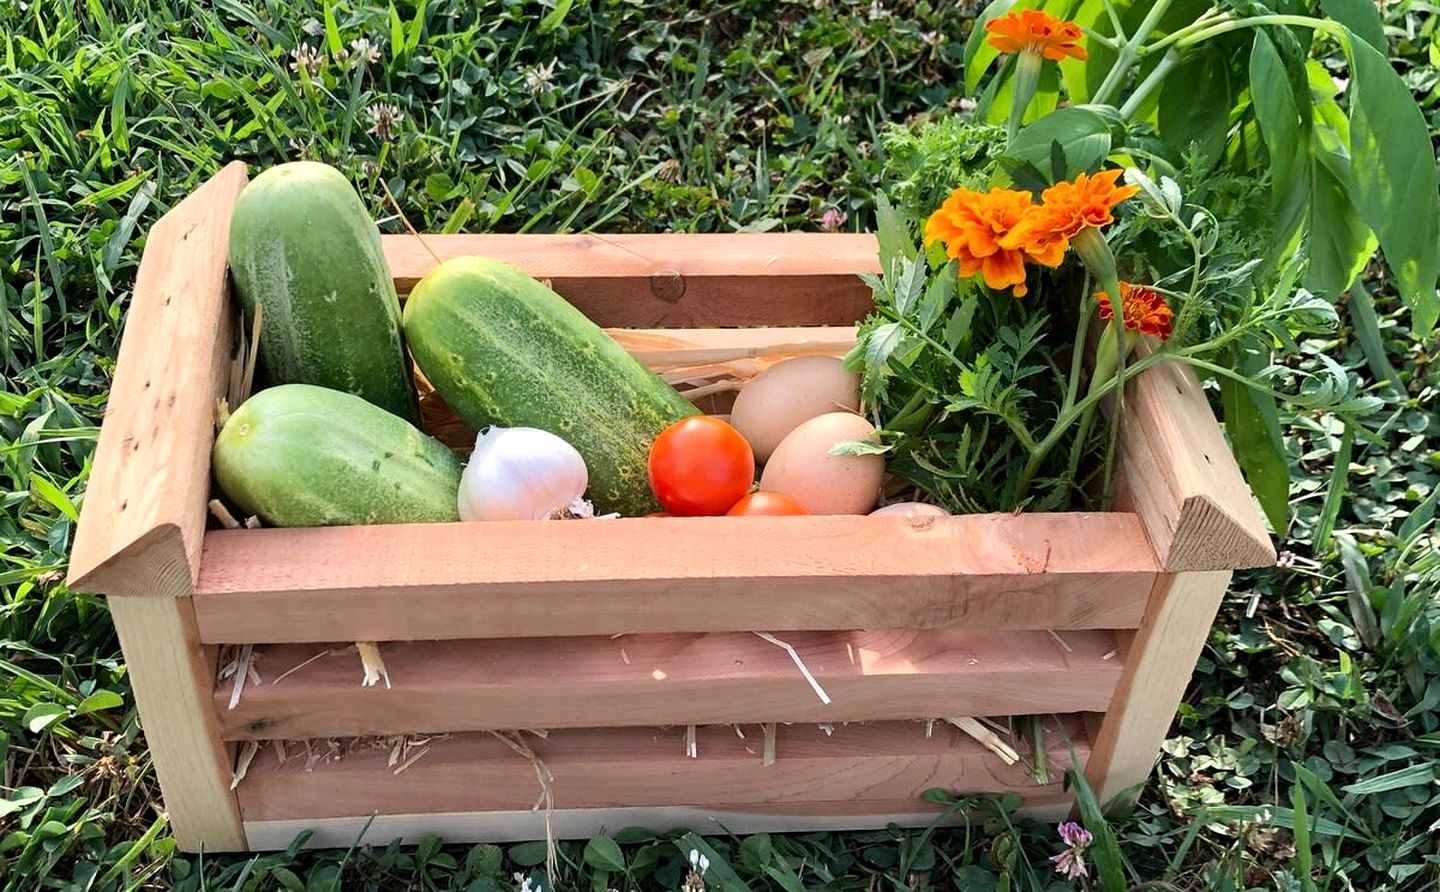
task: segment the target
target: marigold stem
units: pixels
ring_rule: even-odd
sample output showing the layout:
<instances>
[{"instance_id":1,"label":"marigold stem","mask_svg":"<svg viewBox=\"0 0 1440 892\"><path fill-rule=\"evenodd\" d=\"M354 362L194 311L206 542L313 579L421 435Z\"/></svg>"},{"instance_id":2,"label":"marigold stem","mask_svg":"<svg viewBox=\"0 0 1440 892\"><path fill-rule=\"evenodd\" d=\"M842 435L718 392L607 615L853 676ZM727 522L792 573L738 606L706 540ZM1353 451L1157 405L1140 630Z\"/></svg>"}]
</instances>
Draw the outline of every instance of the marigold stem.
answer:
<instances>
[{"instance_id":1,"label":"marigold stem","mask_svg":"<svg viewBox=\"0 0 1440 892\"><path fill-rule=\"evenodd\" d=\"M1027 49L1018 54L1015 73L1012 83L1012 101L1007 127L1007 146L1015 140L1026 112L1037 90L1044 58L1040 51Z\"/></svg>"}]
</instances>

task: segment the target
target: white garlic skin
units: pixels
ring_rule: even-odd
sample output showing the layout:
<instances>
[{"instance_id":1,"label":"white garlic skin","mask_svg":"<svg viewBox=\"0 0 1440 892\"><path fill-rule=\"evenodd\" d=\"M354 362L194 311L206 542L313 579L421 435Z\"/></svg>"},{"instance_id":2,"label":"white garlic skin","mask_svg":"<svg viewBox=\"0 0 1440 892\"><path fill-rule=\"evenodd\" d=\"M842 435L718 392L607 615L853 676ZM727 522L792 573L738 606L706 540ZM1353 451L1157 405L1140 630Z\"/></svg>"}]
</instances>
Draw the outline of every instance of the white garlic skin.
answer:
<instances>
[{"instance_id":1,"label":"white garlic skin","mask_svg":"<svg viewBox=\"0 0 1440 892\"><path fill-rule=\"evenodd\" d=\"M588 471L582 457L574 447L558 436L540 429L522 427L512 428L490 427L477 437L476 446L462 475L458 498L458 510L462 521L544 520L582 497L588 485Z\"/></svg>"}]
</instances>

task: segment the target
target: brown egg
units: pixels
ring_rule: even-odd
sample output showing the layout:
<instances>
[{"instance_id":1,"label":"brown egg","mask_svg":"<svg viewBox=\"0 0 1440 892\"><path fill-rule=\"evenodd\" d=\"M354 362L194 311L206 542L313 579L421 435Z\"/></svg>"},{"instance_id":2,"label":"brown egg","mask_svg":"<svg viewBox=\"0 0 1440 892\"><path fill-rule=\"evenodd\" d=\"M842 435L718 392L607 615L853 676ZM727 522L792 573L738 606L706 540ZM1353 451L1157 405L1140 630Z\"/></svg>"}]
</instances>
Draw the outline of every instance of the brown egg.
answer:
<instances>
[{"instance_id":1,"label":"brown egg","mask_svg":"<svg viewBox=\"0 0 1440 892\"><path fill-rule=\"evenodd\" d=\"M859 411L859 376L844 370L841 359L827 356L802 356L780 362L762 372L745 385L736 397L729 421L749 441L758 463L766 462L784 437L806 421L822 414L843 411Z\"/></svg>"},{"instance_id":2,"label":"brown egg","mask_svg":"<svg viewBox=\"0 0 1440 892\"><path fill-rule=\"evenodd\" d=\"M937 516L949 516L949 512L938 506L926 503L916 502L902 502L888 505L870 512L870 516L891 516L914 517Z\"/></svg>"},{"instance_id":3,"label":"brown egg","mask_svg":"<svg viewBox=\"0 0 1440 892\"><path fill-rule=\"evenodd\" d=\"M866 514L876 505L884 474L884 458L880 455L840 456L828 454L835 444L848 441L875 440L875 428L861 416L846 412L832 412L809 419L790 432L775 449L761 476L760 489L789 496L812 514Z\"/></svg>"}]
</instances>

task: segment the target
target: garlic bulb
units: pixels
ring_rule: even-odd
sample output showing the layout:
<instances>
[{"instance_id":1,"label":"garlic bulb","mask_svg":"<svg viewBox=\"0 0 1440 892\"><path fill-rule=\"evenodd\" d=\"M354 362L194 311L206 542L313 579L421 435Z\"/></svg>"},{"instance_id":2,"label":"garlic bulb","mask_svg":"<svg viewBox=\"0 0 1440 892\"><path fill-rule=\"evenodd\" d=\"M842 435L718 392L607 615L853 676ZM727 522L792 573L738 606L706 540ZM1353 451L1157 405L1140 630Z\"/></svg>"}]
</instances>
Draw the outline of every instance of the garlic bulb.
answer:
<instances>
[{"instance_id":1,"label":"garlic bulb","mask_svg":"<svg viewBox=\"0 0 1440 892\"><path fill-rule=\"evenodd\" d=\"M588 474L583 458L574 447L558 436L540 429L490 427L479 435L469 463L463 472L458 498L459 515L463 521L534 520L545 519L568 509L582 497L588 484Z\"/></svg>"}]
</instances>

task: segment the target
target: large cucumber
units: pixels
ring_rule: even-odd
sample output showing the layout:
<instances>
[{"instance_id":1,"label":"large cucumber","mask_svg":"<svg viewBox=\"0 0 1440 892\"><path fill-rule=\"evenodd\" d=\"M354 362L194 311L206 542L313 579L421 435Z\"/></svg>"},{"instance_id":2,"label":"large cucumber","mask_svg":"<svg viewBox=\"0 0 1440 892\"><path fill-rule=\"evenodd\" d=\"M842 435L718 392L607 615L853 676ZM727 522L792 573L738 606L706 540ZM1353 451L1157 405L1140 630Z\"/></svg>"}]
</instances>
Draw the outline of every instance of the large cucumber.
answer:
<instances>
[{"instance_id":1,"label":"large cucumber","mask_svg":"<svg viewBox=\"0 0 1440 892\"><path fill-rule=\"evenodd\" d=\"M257 306L264 307L259 348L261 376L267 384L307 383L352 393L402 417L417 418L411 378L401 339L399 301L381 249L378 228L348 180L336 169L318 162L290 162L267 169L245 187L233 210L229 240L229 260L238 297L252 323Z\"/></svg>"},{"instance_id":2,"label":"large cucumber","mask_svg":"<svg viewBox=\"0 0 1440 892\"><path fill-rule=\"evenodd\" d=\"M692 405L554 291L506 263L477 257L459 257L440 264L417 284L406 303L403 315L404 334L417 364L443 399L469 424L478 429L490 425L539 427L570 442L585 458L590 480L589 497L599 512L638 515L658 509L648 486L647 455L655 436L674 421L697 412Z\"/></svg>"},{"instance_id":3,"label":"large cucumber","mask_svg":"<svg viewBox=\"0 0 1440 892\"><path fill-rule=\"evenodd\" d=\"M461 474L460 461L447 448L402 419L358 397L346 393L305 384L288 384L261 390L233 412L216 440L212 462L219 487L237 508L276 526L307 526L458 521L457 497Z\"/></svg>"}]
</instances>

